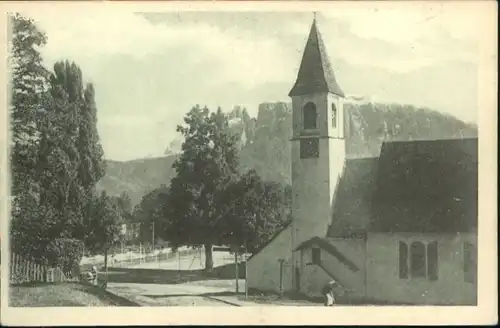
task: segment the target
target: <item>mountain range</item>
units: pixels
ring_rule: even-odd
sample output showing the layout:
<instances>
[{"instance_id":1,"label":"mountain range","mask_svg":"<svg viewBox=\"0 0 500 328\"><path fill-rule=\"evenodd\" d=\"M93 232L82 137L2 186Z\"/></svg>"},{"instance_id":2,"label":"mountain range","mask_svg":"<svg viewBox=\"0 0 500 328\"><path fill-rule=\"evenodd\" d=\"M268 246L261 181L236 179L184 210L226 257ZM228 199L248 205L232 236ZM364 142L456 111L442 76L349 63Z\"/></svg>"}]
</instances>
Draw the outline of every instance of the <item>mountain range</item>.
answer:
<instances>
[{"instance_id":1,"label":"mountain range","mask_svg":"<svg viewBox=\"0 0 500 328\"><path fill-rule=\"evenodd\" d=\"M350 132L346 139L347 157L371 157L378 156L382 143L386 140L409 140L477 137L477 125L464 122L452 116L427 108L420 108L410 105L377 102L357 97L349 97L345 105ZM291 180L290 136L291 132L291 104L282 102L264 103L259 105L257 117L250 117L245 109L236 106L229 114L230 127L239 138L241 172L254 168L265 180L271 180L289 184ZM97 191L105 190L109 195L118 195L125 192L129 195L134 205L140 202L143 195L169 182L175 174L172 164L178 156L175 150L168 149L166 157L147 158L121 162L108 160L106 174L97 184Z\"/></svg>"}]
</instances>

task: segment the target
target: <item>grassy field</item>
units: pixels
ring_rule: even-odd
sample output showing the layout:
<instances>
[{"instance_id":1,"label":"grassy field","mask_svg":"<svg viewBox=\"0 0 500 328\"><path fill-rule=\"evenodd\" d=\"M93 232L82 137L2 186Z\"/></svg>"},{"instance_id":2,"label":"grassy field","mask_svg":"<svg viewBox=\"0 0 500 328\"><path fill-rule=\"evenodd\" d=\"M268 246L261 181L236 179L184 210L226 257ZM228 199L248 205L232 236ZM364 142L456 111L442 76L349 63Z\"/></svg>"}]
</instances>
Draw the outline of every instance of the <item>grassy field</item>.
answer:
<instances>
[{"instance_id":1,"label":"grassy field","mask_svg":"<svg viewBox=\"0 0 500 328\"><path fill-rule=\"evenodd\" d=\"M126 301L93 286L85 285L74 283L44 284L39 283L37 284L14 285L10 287L10 306L15 307L71 307L78 306L85 307L108 306L135 306Z\"/></svg>"}]
</instances>

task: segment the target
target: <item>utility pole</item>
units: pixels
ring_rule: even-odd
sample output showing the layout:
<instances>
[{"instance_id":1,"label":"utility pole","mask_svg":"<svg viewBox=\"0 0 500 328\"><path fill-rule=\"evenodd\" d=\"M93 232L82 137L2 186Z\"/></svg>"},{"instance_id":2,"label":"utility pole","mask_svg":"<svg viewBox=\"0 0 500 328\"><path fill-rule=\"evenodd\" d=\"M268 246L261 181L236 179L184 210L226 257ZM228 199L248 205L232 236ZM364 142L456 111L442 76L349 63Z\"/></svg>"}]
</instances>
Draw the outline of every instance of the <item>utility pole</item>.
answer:
<instances>
[{"instance_id":1,"label":"utility pole","mask_svg":"<svg viewBox=\"0 0 500 328\"><path fill-rule=\"evenodd\" d=\"M152 226L152 243L153 253L155 249L155 221L153 221Z\"/></svg>"},{"instance_id":2,"label":"utility pole","mask_svg":"<svg viewBox=\"0 0 500 328\"><path fill-rule=\"evenodd\" d=\"M239 283L238 279L239 274L238 269L238 252L236 244L235 246L235 271L236 289L236 293L240 292L239 291Z\"/></svg>"},{"instance_id":3,"label":"utility pole","mask_svg":"<svg viewBox=\"0 0 500 328\"><path fill-rule=\"evenodd\" d=\"M178 260L178 271L180 277L181 269L181 258L179 250L177 250Z\"/></svg>"}]
</instances>

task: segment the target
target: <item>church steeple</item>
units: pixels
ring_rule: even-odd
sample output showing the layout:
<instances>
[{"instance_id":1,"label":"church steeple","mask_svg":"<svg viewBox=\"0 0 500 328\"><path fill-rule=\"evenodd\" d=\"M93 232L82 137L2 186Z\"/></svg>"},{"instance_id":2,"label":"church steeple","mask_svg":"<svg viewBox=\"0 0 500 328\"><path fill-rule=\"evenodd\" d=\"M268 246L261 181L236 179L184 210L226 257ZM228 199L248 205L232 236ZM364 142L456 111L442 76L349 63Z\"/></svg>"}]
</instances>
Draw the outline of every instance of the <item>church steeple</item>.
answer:
<instances>
[{"instance_id":1,"label":"church steeple","mask_svg":"<svg viewBox=\"0 0 500 328\"><path fill-rule=\"evenodd\" d=\"M317 27L315 15L305 48L295 84L289 93L289 97L318 93L329 92L344 98L344 94L337 82L330 62L326 50L322 37Z\"/></svg>"}]
</instances>

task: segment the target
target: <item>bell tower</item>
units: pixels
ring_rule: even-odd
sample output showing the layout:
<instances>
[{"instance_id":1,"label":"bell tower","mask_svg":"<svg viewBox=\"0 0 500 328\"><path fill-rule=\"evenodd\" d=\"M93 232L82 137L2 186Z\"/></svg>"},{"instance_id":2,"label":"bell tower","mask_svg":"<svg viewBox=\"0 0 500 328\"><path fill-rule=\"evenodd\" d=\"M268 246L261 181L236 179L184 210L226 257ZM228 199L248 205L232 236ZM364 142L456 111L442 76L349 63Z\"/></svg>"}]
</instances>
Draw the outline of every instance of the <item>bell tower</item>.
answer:
<instances>
[{"instance_id":1,"label":"bell tower","mask_svg":"<svg viewBox=\"0 0 500 328\"><path fill-rule=\"evenodd\" d=\"M316 17L314 17L299 69L296 81L289 93L292 101L293 120L292 143L292 228L292 249L296 248L303 242L313 237L325 237L332 218L332 204L336 187L344 166L345 156L344 119L344 94L337 82L320 33L317 26ZM303 266L299 255L294 252L293 259L295 286L297 283L297 276Z\"/></svg>"}]
</instances>

